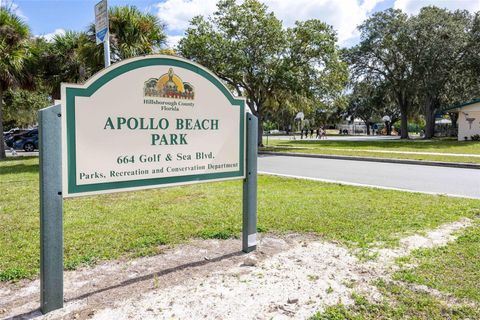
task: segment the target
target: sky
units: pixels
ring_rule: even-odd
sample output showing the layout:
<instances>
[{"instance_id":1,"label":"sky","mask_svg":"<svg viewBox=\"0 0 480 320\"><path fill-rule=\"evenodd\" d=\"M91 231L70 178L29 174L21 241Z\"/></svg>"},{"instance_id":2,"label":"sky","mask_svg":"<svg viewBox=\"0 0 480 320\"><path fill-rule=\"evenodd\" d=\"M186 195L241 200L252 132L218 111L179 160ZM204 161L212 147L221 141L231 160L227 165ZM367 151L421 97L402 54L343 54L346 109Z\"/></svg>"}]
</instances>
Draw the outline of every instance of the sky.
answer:
<instances>
[{"instance_id":1,"label":"sky","mask_svg":"<svg viewBox=\"0 0 480 320\"><path fill-rule=\"evenodd\" d=\"M409 14L417 14L422 6L434 5L452 10L457 9L465 9L474 12L480 11L480 0L259 0L266 4L283 23L285 27L292 26L296 20L319 19L333 26L337 33L339 47L349 47L359 42L359 34L356 28L363 21L375 12L391 8L398 8ZM83 31L94 19L94 5L100 0L0 0L0 4L11 8L28 23L33 34L37 36L43 36L48 39L52 38L55 34L63 33L67 30ZM168 37L167 46L174 46L181 38L189 24L190 19L197 15L209 15L215 11L217 0L108 0L108 6L127 5L134 5L142 11L151 13L159 17L167 25L166 32Z\"/></svg>"}]
</instances>

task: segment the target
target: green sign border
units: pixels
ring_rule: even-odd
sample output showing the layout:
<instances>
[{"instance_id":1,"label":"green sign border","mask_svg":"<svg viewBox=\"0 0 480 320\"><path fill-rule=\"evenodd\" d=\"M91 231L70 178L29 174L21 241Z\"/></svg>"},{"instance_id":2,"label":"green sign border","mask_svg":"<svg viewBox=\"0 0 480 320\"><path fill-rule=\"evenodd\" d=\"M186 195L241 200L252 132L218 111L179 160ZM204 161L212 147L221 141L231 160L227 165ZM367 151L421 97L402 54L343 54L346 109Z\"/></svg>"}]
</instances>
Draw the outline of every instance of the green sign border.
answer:
<instances>
[{"instance_id":1,"label":"green sign border","mask_svg":"<svg viewBox=\"0 0 480 320\"><path fill-rule=\"evenodd\" d=\"M86 88L70 87L66 87L66 127L68 190L68 194L75 194L91 192L123 189L130 188L136 188L177 183L213 180L240 177L244 177L244 154L245 116L245 100L241 99L236 99L226 87L214 76L205 70L189 62L172 58L162 57L145 57L147 58L132 61L121 65L109 71L96 80ZM224 95L228 99L232 106L239 106L240 118L240 131L239 170L230 172L214 173L161 178L141 179L137 180L77 185L76 180L77 173L76 162L75 109L75 97L89 97L93 94L100 88L111 80L129 71L145 67L161 65L178 67L190 70L205 78L217 87Z\"/></svg>"}]
</instances>

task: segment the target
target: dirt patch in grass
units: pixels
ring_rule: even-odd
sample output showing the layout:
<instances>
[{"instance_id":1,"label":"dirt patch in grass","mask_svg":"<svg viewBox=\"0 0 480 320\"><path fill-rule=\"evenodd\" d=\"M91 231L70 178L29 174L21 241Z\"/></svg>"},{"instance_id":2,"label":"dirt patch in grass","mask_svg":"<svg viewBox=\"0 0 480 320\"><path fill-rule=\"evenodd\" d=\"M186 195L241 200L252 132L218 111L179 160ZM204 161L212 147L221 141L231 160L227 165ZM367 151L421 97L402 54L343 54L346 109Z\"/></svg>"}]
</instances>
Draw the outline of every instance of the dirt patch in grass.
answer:
<instances>
[{"instance_id":1,"label":"dirt patch in grass","mask_svg":"<svg viewBox=\"0 0 480 320\"><path fill-rule=\"evenodd\" d=\"M318 311L337 304L353 305L355 295L359 294L371 301L379 301L384 297L374 282L380 279L389 279L394 259L407 254L415 248L443 245L454 239L452 233L469 225L467 219L438 228L424 235L414 236L401 240L401 249L379 249L378 260L362 261L349 249L334 242L328 242L312 234L262 235L257 251L247 255L240 251L241 241L236 239L221 240L217 239L199 240L172 248L160 247L164 254L131 260L120 260L102 263L93 267L86 266L65 273L65 308L41 317L45 319L173 319L271 319L307 318ZM16 283L0 283L0 317L24 316L29 317L39 316L39 280L23 280Z\"/></svg>"}]
</instances>

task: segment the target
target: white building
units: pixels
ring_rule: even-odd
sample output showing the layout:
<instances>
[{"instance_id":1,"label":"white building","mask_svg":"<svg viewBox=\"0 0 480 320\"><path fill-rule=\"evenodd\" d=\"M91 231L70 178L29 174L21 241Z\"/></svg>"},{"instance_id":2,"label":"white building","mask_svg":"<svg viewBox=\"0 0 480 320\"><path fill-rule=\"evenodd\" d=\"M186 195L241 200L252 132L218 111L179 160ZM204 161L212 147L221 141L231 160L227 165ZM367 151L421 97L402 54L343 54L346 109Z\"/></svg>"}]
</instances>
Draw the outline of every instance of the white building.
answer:
<instances>
[{"instance_id":1,"label":"white building","mask_svg":"<svg viewBox=\"0 0 480 320\"><path fill-rule=\"evenodd\" d=\"M447 110L450 112L458 112L458 118L457 122L458 126L458 141L471 140L471 137L475 135L480 135L480 99L477 99L452 108Z\"/></svg>"}]
</instances>

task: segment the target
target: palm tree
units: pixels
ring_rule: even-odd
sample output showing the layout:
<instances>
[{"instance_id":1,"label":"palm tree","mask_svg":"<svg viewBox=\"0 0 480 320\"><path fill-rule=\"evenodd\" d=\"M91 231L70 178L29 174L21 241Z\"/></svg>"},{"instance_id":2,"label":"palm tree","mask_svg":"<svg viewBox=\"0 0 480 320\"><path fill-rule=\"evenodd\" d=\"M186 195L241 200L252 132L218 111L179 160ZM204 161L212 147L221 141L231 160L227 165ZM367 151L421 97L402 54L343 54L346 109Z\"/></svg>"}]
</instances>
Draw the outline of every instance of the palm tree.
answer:
<instances>
[{"instance_id":1,"label":"palm tree","mask_svg":"<svg viewBox=\"0 0 480 320\"><path fill-rule=\"evenodd\" d=\"M166 37L164 30L165 27L156 16L149 13L143 13L133 6L118 6L109 9L109 25L111 52L111 58L113 62L132 57L154 53L159 50L161 45L165 43ZM93 39L95 34L95 25L90 25L88 33ZM96 46L97 52L101 52L101 46Z\"/></svg>"},{"instance_id":2,"label":"palm tree","mask_svg":"<svg viewBox=\"0 0 480 320\"><path fill-rule=\"evenodd\" d=\"M31 80L25 72L26 67L30 54L29 49L30 31L27 25L17 16L9 10L4 8L0 8L0 159L6 158L3 130L3 100L4 92L9 89L24 84L26 80Z\"/></svg>"},{"instance_id":3,"label":"palm tree","mask_svg":"<svg viewBox=\"0 0 480 320\"><path fill-rule=\"evenodd\" d=\"M87 32L68 31L64 34L55 36L51 42L37 39L37 46L43 47L39 58L45 86L49 88L50 94L53 99L60 99L60 83L65 82L76 83L81 82L104 67L103 47L95 44L95 27L92 23ZM129 6L125 7L112 7L109 12L111 52L113 62L127 58L152 53L158 50L165 40L164 27L154 15L141 13L136 7Z\"/></svg>"},{"instance_id":4,"label":"palm tree","mask_svg":"<svg viewBox=\"0 0 480 320\"><path fill-rule=\"evenodd\" d=\"M42 51L40 59L43 73L43 79L50 92L52 99L60 99L60 84L63 82L76 83L84 81L87 77L93 73L87 70L86 64L90 57L84 57L84 47L88 45L89 39L85 33L72 31L68 31L64 34L56 35L51 42L47 42L43 39L41 44L44 48Z\"/></svg>"}]
</instances>

